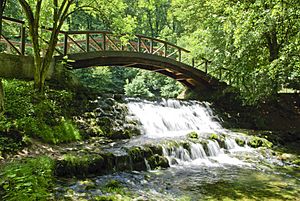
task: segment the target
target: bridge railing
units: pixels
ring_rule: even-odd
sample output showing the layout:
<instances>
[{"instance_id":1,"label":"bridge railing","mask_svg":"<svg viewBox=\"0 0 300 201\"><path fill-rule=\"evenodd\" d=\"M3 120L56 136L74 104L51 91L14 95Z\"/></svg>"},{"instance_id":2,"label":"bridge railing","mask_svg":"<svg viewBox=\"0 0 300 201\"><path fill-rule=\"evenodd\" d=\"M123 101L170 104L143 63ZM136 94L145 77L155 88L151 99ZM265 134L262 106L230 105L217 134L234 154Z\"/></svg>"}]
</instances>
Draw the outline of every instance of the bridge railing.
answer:
<instances>
[{"instance_id":1,"label":"bridge railing","mask_svg":"<svg viewBox=\"0 0 300 201\"><path fill-rule=\"evenodd\" d=\"M6 17L3 17L2 22L2 31L0 39L0 48L1 52L4 52L12 54L25 55L26 43L26 35L25 22L20 20L15 19ZM13 24L13 26L5 26L8 24Z\"/></svg>"},{"instance_id":2,"label":"bridge railing","mask_svg":"<svg viewBox=\"0 0 300 201\"><path fill-rule=\"evenodd\" d=\"M210 61L204 58L198 58L197 60L191 57L190 51L169 42L163 40L142 35L129 35L123 34L117 35L111 32L105 31L60 31L58 38L58 42L55 49L56 50L55 55L64 55L83 52L104 51L123 51L138 52L156 55L176 60L176 61L184 63L199 69L213 76L230 84L234 83L238 85L240 79L237 73L229 71L228 69L222 68L213 69L209 68ZM3 29L0 40L0 52L4 52L12 54L23 55L30 55L33 53L32 44L25 26L25 22L23 21L7 17L3 17ZM41 38L42 47L46 45L47 41L44 39L47 34L50 34L51 29L43 29ZM6 26L9 24L13 24L15 26ZM45 50L42 48L42 55Z\"/></svg>"},{"instance_id":3,"label":"bridge railing","mask_svg":"<svg viewBox=\"0 0 300 201\"><path fill-rule=\"evenodd\" d=\"M134 35L132 36L123 34L121 35L115 35L114 33L106 31L68 31L62 33L65 35L63 47L64 47L64 55L72 53L84 52L99 51L124 51L139 52L157 55L164 57L171 58L176 60L180 62L182 61L182 53L189 53L189 51L183 48L163 40L158 39L141 35ZM57 45L62 46L62 43Z\"/></svg>"}]
</instances>

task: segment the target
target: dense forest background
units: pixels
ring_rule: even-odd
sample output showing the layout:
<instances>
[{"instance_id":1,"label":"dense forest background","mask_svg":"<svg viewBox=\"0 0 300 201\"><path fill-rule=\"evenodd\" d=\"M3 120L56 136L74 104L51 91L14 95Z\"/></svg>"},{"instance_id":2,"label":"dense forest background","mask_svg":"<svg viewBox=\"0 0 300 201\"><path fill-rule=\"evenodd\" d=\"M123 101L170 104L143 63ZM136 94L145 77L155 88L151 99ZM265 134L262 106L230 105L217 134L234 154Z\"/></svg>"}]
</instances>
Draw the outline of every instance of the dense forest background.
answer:
<instances>
[{"instance_id":1,"label":"dense forest background","mask_svg":"<svg viewBox=\"0 0 300 201\"><path fill-rule=\"evenodd\" d=\"M117 33L127 33L128 39L133 34L141 34L166 40L184 47L192 52L191 57L209 63L209 73L217 77L221 71L223 80L237 87L240 91L245 103L252 104L262 100L268 99L280 91L300 90L300 63L299 59L300 45L299 21L300 7L298 0L252 0L236 1L226 0L222 1L214 0L106 0L78 1L69 9L75 11L67 18L62 30L108 30ZM133 96L156 96L175 97L184 89L181 85L161 75L141 70L118 68L92 68L78 71L77 74L89 85L98 90L111 91L111 90ZM26 20L18 0L12 0L7 2L6 8L4 12L5 16ZM47 10L52 1L44 1L40 19L42 24L51 27L51 9ZM18 30L5 25L3 32L13 32L18 35ZM195 64L201 68L203 66Z\"/></svg>"}]
</instances>

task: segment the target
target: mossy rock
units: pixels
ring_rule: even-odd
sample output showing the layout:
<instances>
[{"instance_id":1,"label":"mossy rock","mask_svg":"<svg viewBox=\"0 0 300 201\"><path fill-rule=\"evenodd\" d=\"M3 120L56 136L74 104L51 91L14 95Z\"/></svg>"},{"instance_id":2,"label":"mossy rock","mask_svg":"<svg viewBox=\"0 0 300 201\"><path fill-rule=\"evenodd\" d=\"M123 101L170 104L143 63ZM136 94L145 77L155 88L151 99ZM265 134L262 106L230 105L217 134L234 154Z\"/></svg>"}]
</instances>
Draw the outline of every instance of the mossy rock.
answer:
<instances>
[{"instance_id":1,"label":"mossy rock","mask_svg":"<svg viewBox=\"0 0 300 201\"><path fill-rule=\"evenodd\" d=\"M191 152L191 144L188 142L181 142L180 145L185 149L189 151L187 152Z\"/></svg>"},{"instance_id":2,"label":"mossy rock","mask_svg":"<svg viewBox=\"0 0 300 201\"><path fill-rule=\"evenodd\" d=\"M209 151L208 150L208 141L207 140L203 140L199 143L202 145L204 150L207 155L208 155Z\"/></svg>"},{"instance_id":3,"label":"mossy rock","mask_svg":"<svg viewBox=\"0 0 300 201\"><path fill-rule=\"evenodd\" d=\"M187 134L187 136L188 138L193 139L198 139L199 137L197 132L193 131Z\"/></svg>"},{"instance_id":4,"label":"mossy rock","mask_svg":"<svg viewBox=\"0 0 300 201\"><path fill-rule=\"evenodd\" d=\"M114 140L119 139L128 139L132 137L131 133L127 130L113 130L106 136L109 138Z\"/></svg>"},{"instance_id":5,"label":"mossy rock","mask_svg":"<svg viewBox=\"0 0 300 201\"><path fill-rule=\"evenodd\" d=\"M255 148L262 147L270 148L274 145L271 142L263 138L258 137L254 136L256 137L252 137L248 143L247 142L248 146Z\"/></svg>"},{"instance_id":6,"label":"mossy rock","mask_svg":"<svg viewBox=\"0 0 300 201\"><path fill-rule=\"evenodd\" d=\"M150 164L151 169L162 168L166 168L170 167L168 160L164 157L156 154L148 158L147 159L149 166Z\"/></svg>"},{"instance_id":7,"label":"mossy rock","mask_svg":"<svg viewBox=\"0 0 300 201\"><path fill-rule=\"evenodd\" d=\"M214 133L210 135L209 138L209 139L214 140L219 140L219 135Z\"/></svg>"},{"instance_id":8,"label":"mossy rock","mask_svg":"<svg viewBox=\"0 0 300 201\"><path fill-rule=\"evenodd\" d=\"M161 145L146 145L146 147L147 147L151 150L153 154L163 155L163 149Z\"/></svg>"},{"instance_id":9,"label":"mossy rock","mask_svg":"<svg viewBox=\"0 0 300 201\"><path fill-rule=\"evenodd\" d=\"M300 159L298 159L291 162L294 164L300 166Z\"/></svg>"},{"instance_id":10,"label":"mossy rock","mask_svg":"<svg viewBox=\"0 0 300 201\"><path fill-rule=\"evenodd\" d=\"M130 156L128 155L119 155L121 156L116 156L115 161L117 171L121 171L130 170L132 169L132 164L130 158Z\"/></svg>"},{"instance_id":11,"label":"mossy rock","mask_svg":"<svg viewBox=\"0 0 300 201\"><path fill-rule=\"evenodd\" d=\"M89 155L81 155L65 154L62 159L56 161L55 169L55 173L57 176L68 177L73 177L71 176L79 177L83 177L90 174L103 173L104 171L104 163L105 161L103 157L99 155L95 154Z\"/></svg>"},{"instance_id":12,"label":"mossy rock","mask_svg":"<svg viewBox=\"0 0 300 201\"><path fill-rule=\"evenodd\" d=\"M213 133L213 135L212 133L209 137L209 139L217 141L220 147L222 148L226 148L225 140L225 136L223 135L221 135Z\"/></svg>"},{"instance_id":13,"label":"mossy rock","mask_svg":"<svg viewBox=\"0 0 300 201\"><path fill-rule=\"evenodd\" d=\"M131 147L127 152L131 158L133 163L139 162L143 161L144 162L145 155L145 151L140 147Z\"/></svg>"},{"instance_id":14,"label":"mossy rock","mask_svg":"<svg viewBox=\"0 0 300 201\"><path fill-rule=\"evenodd\" d=\"M235 138L235 142L240 146L244 146L246 144L245 140L239 138Z\"/></svg>"}]
</instances>

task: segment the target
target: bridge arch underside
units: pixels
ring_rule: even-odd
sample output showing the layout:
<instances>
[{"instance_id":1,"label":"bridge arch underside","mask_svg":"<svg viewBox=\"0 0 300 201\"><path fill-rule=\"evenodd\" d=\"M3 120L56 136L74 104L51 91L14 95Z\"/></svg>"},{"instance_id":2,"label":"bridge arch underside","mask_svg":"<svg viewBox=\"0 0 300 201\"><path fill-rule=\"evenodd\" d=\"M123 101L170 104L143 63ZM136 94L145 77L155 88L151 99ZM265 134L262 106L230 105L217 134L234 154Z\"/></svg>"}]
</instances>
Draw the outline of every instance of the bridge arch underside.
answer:
<instances>
[{"instance_id":1,"label":"bridge arch underside","mask_svg":"<svg viewBox=\"0 0 300 201\"><path fill-rule=\"evenodd\" d=\"M184 85L191 89L204 90L208 90L214 86L218 81L200 70L197 69L183 63L176 61L172 59L163 57L155 55L136 52L104 51L99 52L92 52L72 54L68 55L68 60L67 64L74 69L84 68L98 66L118 66L138 68L160 73L167 76L180 82Z\"/></svg>"}]
</instances>

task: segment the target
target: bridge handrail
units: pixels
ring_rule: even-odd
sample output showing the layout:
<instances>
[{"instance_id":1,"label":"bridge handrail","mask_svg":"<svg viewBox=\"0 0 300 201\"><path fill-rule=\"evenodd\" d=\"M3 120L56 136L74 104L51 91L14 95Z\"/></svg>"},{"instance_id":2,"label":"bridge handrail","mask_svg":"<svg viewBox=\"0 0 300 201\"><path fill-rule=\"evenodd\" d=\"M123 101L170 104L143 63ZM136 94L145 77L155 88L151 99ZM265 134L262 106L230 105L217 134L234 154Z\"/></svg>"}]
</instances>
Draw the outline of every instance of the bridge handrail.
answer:
<instances>
[{"instance_id":1,"label":"bridge handrail","mask_svg":"<svg viewBox=\"0 0 300 201\"><path fill-rule=\"evenodd\" d=\"M64 35L64 41L57 44L58 48L63 46L63 51L56 49L57 53L66 55L68 52L68 47L72 45L72 44L76 44L80 49L86 51L85 49L78 44L81 43L86 42L86 45L90 43L90 39L89 36L95 34L101 34L104 36L101 42L106 43L105 35L116 37L124 36L127 34L117 34L109 31L97 30L91 30L79 31L81 30L73 31L66 31L62 30L58 33ZM167 57L172 56L178 52L178 56L174 59L177 60L177 58L179 62L185 63L185 61L181 59L181 52L190 53L190 51L186 49L174 44L164 40L160 39L139 34L135 34L134 37L139 40L136 42L129 40L130 45L134 48L133 45L137 45L137 49L139 49L138 45L140 40L144 39L150 41L150 46L147 46L144 42L144 48L149 49L148 53L153 54L158 53L164 51L162 56ZM16 53L21 55L25 55L25 50L26 46L28 47L32 47L31 43L26 42L26 32L25 21L4 16L2 16L3 21L14 23L20 25L20 40L12 40L2 34L0 36L0 43L5 43L9 47L13 49ZM208 65L210 61L204 58L200 58L202 62L201 61L199 65L195 65L195 59L193 58L189 64L194 67L197 67L204 64L204 72L208 74L216 74L216 71L208 72ZM70 36L72 35L86 35L86 40L73 40ZM164 44L161 47L154 49L153 42ZM225 69L219 69L219 73L217 75L221 81L222 75ZM169 54L167 52L168 47L176 49L173 53ZM52 31L52 29L43 27L43 30ZM92 37L92 42L100 41L100 39L93 39ZM72 40L68 42L69 37ZM105 43L103 51L105 51ZM111 40L112 43L116 42ZM101 45L97 44L99 47ZM88 50L88 47L85 48ZM160 49L164 48L164 50Z\"/></svg>"},{"instance_id":2,"label":"bridge handrail","mask_svg":"<svg viewBox=\"0 0 300 201\"><path fill-rule=\"evenodd\" d=\"M87 30L83 31L79 30L71 31L65 31L61 30L60 33L65 34L75 35L76 34L108 34L116 36L123 36L127 34L115 34L115 33L110 31L96 30ZM143 35L139 34L134 34L134 36L151 40L166 44L181 50L187 53L190 53L190 51L186 49L172 43L161 39L156 38Z\"/></svg>"}]
</instances>

